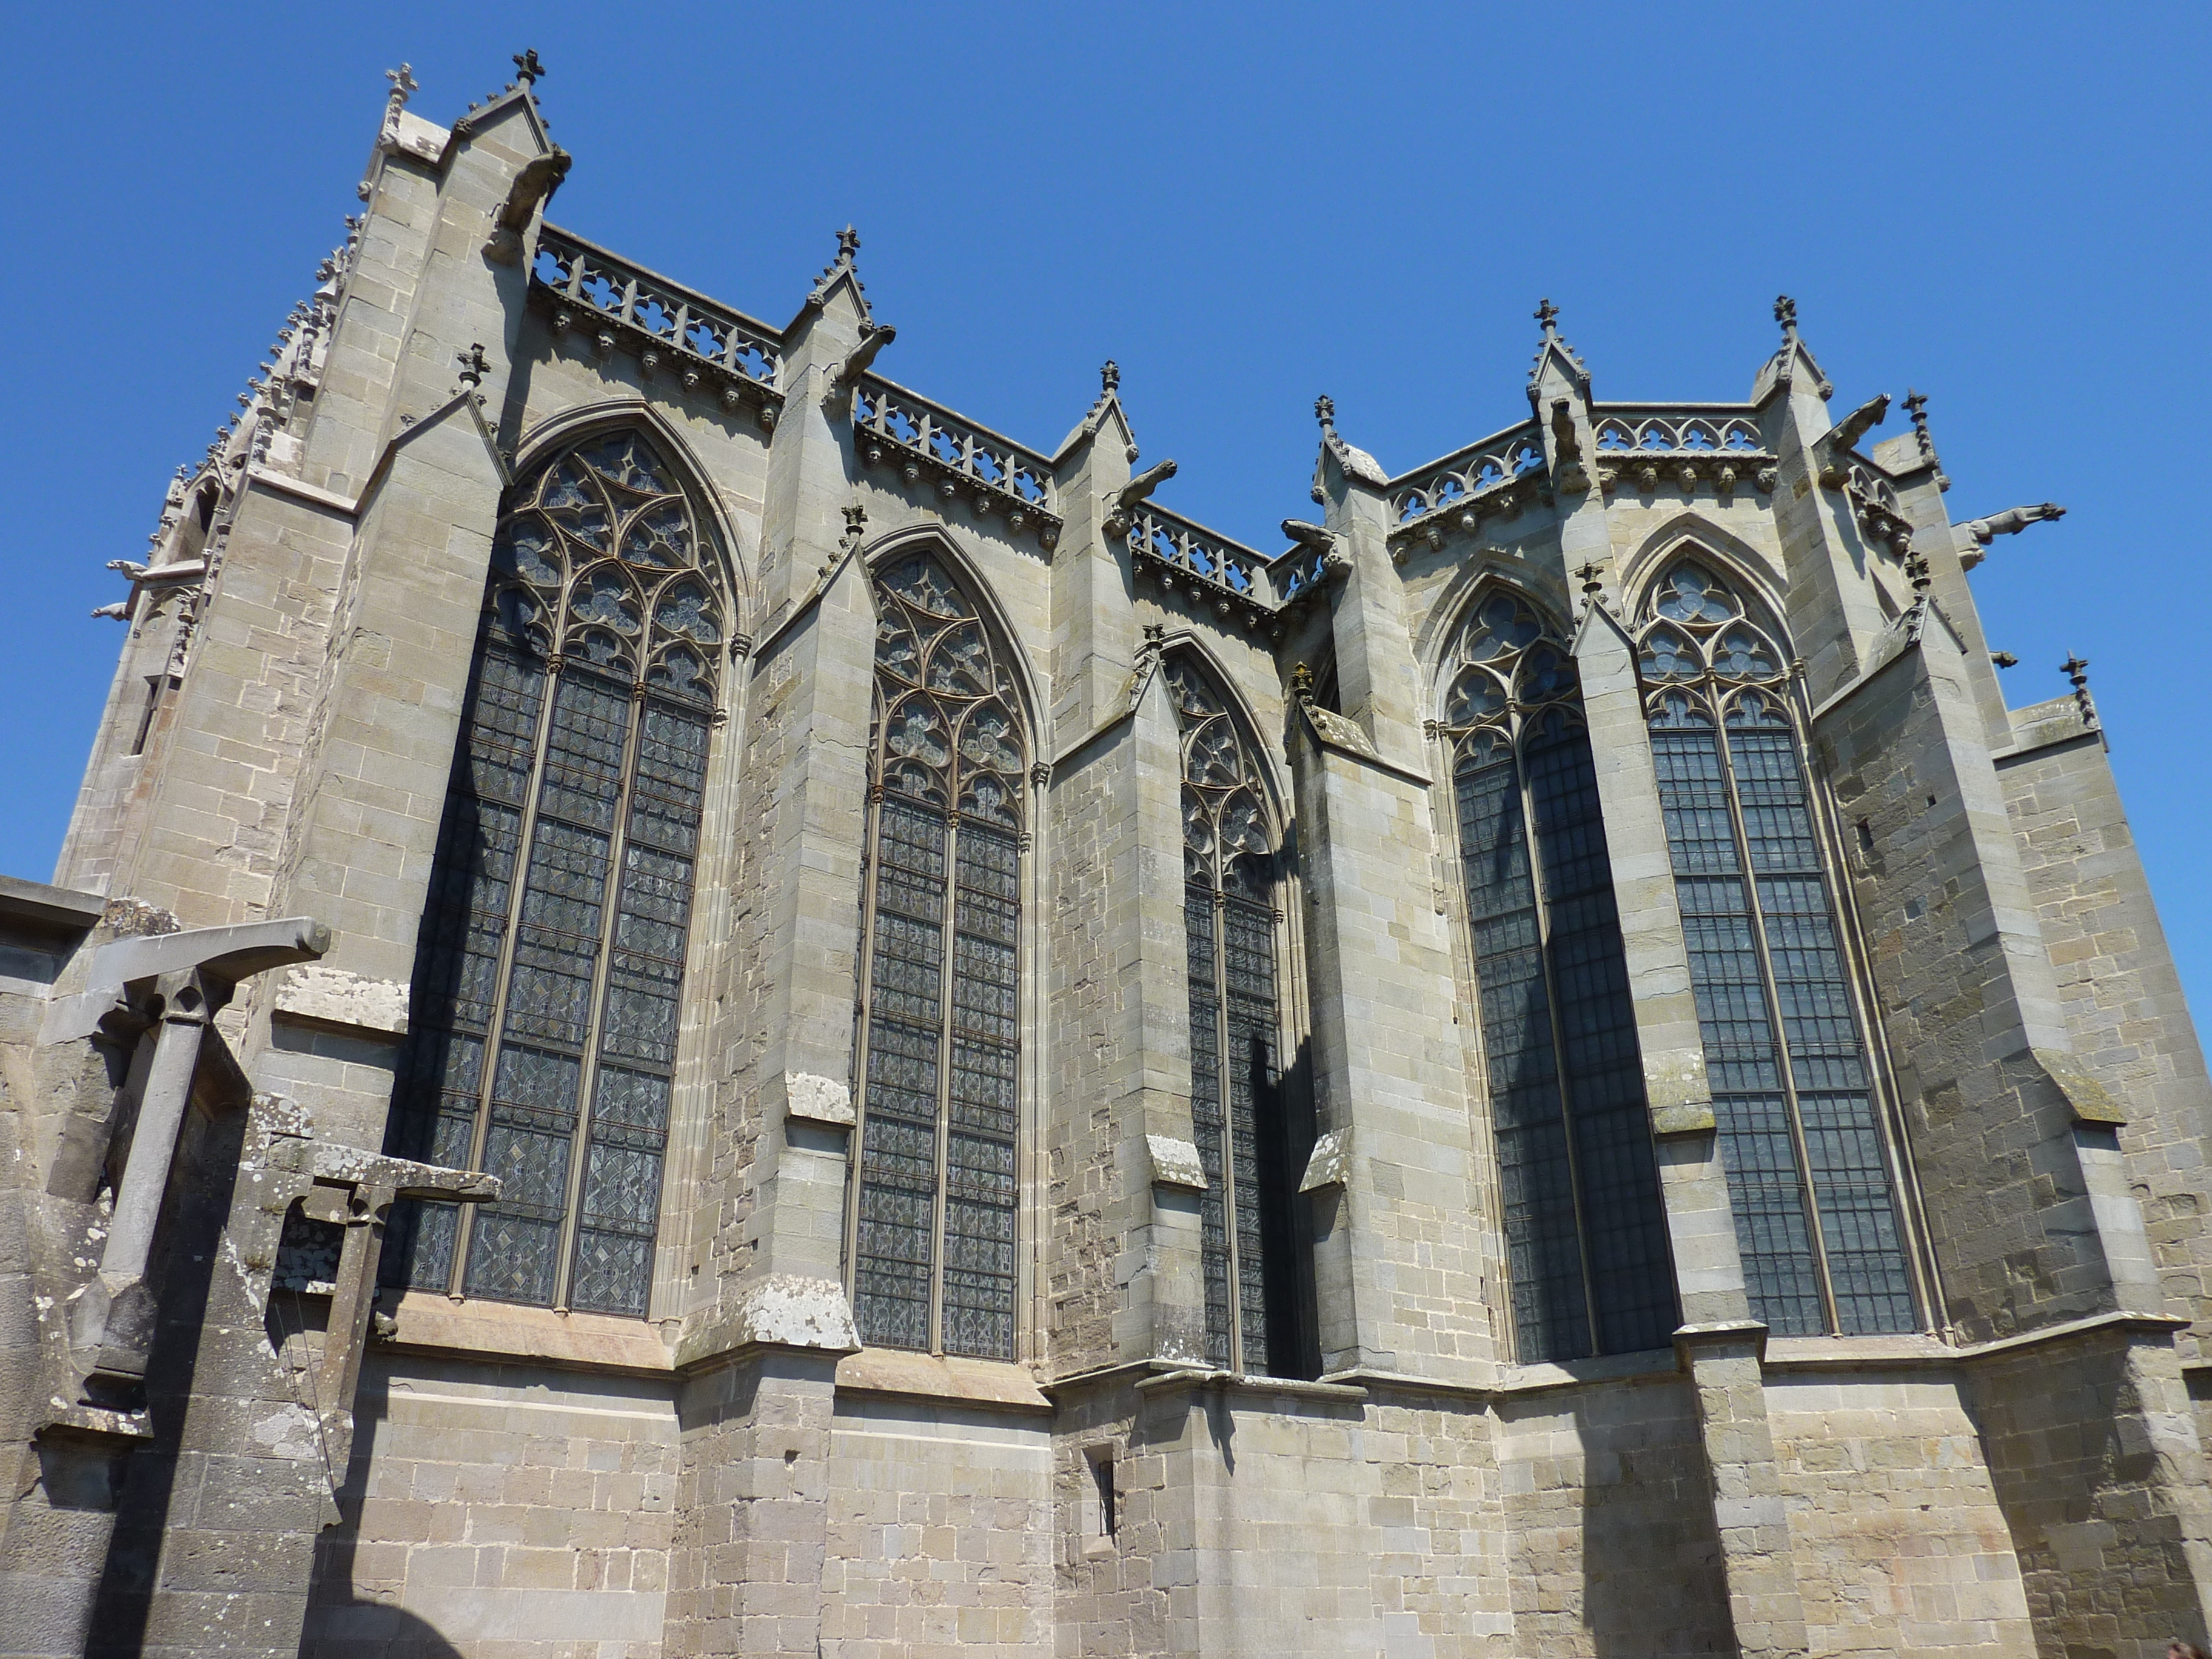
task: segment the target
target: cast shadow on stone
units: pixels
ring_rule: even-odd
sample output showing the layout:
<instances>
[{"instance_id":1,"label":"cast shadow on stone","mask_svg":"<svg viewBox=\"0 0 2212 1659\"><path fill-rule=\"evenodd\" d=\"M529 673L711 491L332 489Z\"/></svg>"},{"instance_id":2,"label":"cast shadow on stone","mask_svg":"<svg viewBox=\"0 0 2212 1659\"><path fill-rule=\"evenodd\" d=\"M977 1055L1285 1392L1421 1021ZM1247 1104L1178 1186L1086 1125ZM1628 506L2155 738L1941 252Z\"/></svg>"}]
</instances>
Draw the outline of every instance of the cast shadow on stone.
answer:
<instances>
[{"instance_id":1,"label":"cast shadow on stone","mask_svg":"<svg viewBox=\"0 0 2212 1659\"><path fill-rule=\"evenodd\" d=\"M1597 1659L1660 1659L1660 1656L1735 1653L1735 1646L1722 1548L1706 1480L1694 1402L1672 1377L1636 1386L1645 1400L1639 1419L1626 1425L1616 1419L1617 1400L1601 1419L1584 1397L1571 1409L1577 1438L1583 1449L1581 1508L1582 1619ZM1658 1413L1676 1404L1680 1411L1671 1423ZM1661 1403L1662 1390L1674 1397Z\"/></svg>"}]
</instances>

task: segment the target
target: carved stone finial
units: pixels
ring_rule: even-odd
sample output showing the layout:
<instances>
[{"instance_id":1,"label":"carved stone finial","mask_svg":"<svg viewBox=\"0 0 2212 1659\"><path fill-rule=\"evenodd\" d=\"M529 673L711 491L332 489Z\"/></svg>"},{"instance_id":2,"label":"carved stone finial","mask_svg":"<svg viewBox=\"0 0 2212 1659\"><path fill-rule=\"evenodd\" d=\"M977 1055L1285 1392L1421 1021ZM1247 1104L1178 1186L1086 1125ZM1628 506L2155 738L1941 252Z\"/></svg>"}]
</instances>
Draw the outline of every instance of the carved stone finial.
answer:
<instances>
[{"instance_id":1,"label":"carved stone finial","mask_svg":"<svg viewBox=\"0 0 2212 1659\"><path fill-rule=\"evenodd\" d=\"M1102 387L1102 397L1117 392L1120 383L1121 374L1117 362L1109 359L1103 363L1100 371Z\"/></svg>"},{"instance_id":2,"label":"carved stone finial","mask_svg":"<svg viewBox=\"0 0 2212 1659\"><path fill-rule=\"evenodd\" d=\"M404 62L398 69L385 71L386 77L392 84L389 97L390 106L395 110L406 105L412 93L419 88L419 84L411 75L411 65Z\"/></svg>"},{"instance_id":3,"label":"carved stone finial","mask_svg":"<svg viewBox=\"0 0 2212 1659\"><path fill-rule=\"evenodd\" d=\"M1783 295L1778 296L1773 307L1773 314L1786 337L1796 334L1798 322L1796 302L1790 295Z\"/></svg>"},{"instance_id":4,"label":"carved stone finial","mask_svg":"<svg viewBox=\"0 0 2212 1659\"><path fill-rule=\"evenodd\" d=\"M1547 296L1540 300L1540 304L1534 316L1540 323L1547 336L1557 334L1557 320L1559 315L1559 309Z\"/></svg>"},{"instance_id":5,"label":"carved stone finial","mask_svg":"<svg viewBox=\"0 0 2212 1659\"><path fill-rule=\"evenodd\" d=\"M1300 661L1294 665L1291 675L1291 688L1294 698L1301 707L1312 708L1315 701L1313 672L1305 662Z\"/></svg>"},{"instance_id":6,"label":"carved stone finial","mask_svg":"<svg viewBox=\"0 0 2212 1659\"><path fill-rule=\"evenodd\" d=\"M1314 406L1314 411L1317 421L1324 428L1333 427L1335 415L1335 408L1333 398L1324 394L1316 398Z\"/></svg>"},{"instance_id":7,"label":"carved stone finial","mask_svg":"<svg viewBox=\"0 0 2212 1659\"><path fill-rule=\"evenodd\" d=\"M2007 669L2017 665L2019 659L2015 654L2002 651L1990 653L1990 660L1995 666L2000 669Z\"/></svg>"},{"instance_id":8,"label":"carved stone finial","mask_svg":"<svg viewBox=\"0 0 2212 1659\"><path fill-rule=\"evenodd\" d=\"M529 88L546 72L535 48L531 47L522 53L514 55L511 60L517 65L519 82Z\"/></svg>"},{"instance_id":9,"label":"carved stone finial","mask_svg":"<svg viewBox=\"0 0 2212 1659\"><path fill-rule=\"evenodd\" d=\"M465 352L457 354L455 361L461 365L460 383L471 386L480 386L489 367L481 343L474 343Z\"/></svg>"},{"instance_id":10,"label":"carved stone finial","mask_svg":"<svg viewBox=\"0 0 2212 1659\"><path fill-rule=\"evenodd\" d=\"M2094 726L2097 722L2094 708L2088 693L2087 671L2090 662L2070 652L2068 659L2059 666L2068 675L2081 717L2085 726Z\"/></svg>"},{"instance_id":11,"label":"carved stone finial","mask_svg":"<svg viewBox=\"0 0 2212 1659\"><path fill-rule=\"evenodd\" d=\"M1907 539L1904 561L1905 571L1916 593L1924 596L1932 581L1932 572L1928 560L1924 554L1912 550Z\"/></svg>"},{"instance_id":12,"label":"carved stone finial","mask_svg":"<svg viewBox=\"0 0 2212 1659\"><path fill-rule=\"evenodd\" d=\"M842 539L845 546L848 548L857 544L863 534L866 520L866 514L863 506L856 502L842 508L846 527Z\"/></svg>"},{"instance_id":13,"label":"carved stone finial","mask_svg":"<svg viewBox=\"0 0 2212 1659\"><path fill-rule=\"evenodd\" d=\"M849 223L837 234L838 250L836 263L850 266L855 262L860 244L860 239L854 226Z\"/></svg>"},{"instance_id":14,"label":"carved stone finial","mask_svg":"<svg viewBox=\"0 0 2212 1659\"><path fill-rule=\"evenodd\" d=\"M1574 573L1581 581L1582 591L1594 600L1602 592L1601 568L1595 561L1590 561L1581 567Z\"/></svg>"}]
</instances>

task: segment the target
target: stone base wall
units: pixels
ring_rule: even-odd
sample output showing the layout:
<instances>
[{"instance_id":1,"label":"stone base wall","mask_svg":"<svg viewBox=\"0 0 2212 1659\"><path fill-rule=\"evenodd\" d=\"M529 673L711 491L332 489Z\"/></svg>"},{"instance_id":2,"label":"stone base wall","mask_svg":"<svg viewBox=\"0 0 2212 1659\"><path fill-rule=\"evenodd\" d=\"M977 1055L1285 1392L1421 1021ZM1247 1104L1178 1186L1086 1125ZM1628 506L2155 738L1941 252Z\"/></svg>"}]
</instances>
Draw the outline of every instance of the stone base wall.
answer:
<instances>
[{"instance_id":1,"label":"stone base wall","mask_svg":"<svg viewBox=\"0 0 2212 1659\"><path fill-rule=\"evenodd\" d=\"M1856 1372L1769 1378L1767 1400L1812 1653L1841 1658L1898 1653L1989 1656L2022 1654L2033 1649L2026 1599L2009 1534L1959 1383L1902 1373Z\"/></svg>"},{"instance_id":2,"label":"stone base wall","mask_svg":"<svg viewBox=\"0 0 2212 1659\"><path fill-rule=\"evenodd\" d=\"M585 1650L599 1659L656 1659L660 1651L678 1462L677 1417L665 1382L569 1374L538 1366L374 1356L364 1364L343 1524L325 1533L302 1654L318 1659L431 1659L460 1651L475 1659L559 1659Z\"/></svg>"}]
</instances>

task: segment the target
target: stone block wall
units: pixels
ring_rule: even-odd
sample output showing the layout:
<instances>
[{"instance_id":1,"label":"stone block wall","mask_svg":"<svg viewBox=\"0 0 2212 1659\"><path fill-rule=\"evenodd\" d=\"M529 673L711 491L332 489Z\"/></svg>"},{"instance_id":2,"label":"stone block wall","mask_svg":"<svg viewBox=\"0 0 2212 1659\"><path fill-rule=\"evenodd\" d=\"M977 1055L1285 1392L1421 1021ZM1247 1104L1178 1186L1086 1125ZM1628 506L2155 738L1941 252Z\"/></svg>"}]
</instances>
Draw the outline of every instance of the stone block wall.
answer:
<instances>
[{"instance_id":1,"label":"stone block wall","mask_svg":"<svg viewBox=\"0 0 2212 1659\"><path fill-rule=\"evenodd\" d=\"M1767 1400L1811 1652L1823 1656L2020 1654L2033 1647L2019 1566L1959 1379L1917 1370L1777 1373L1767 1381Z\"/></svg>"}]
</instances>

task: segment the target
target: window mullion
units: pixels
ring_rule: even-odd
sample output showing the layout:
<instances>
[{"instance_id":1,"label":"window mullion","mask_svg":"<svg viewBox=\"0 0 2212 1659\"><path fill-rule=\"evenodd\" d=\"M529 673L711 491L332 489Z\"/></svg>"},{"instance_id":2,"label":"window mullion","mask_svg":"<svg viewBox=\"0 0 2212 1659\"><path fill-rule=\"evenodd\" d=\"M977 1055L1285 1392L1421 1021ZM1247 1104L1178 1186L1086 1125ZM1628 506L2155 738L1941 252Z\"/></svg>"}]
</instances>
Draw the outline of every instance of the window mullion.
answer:
<instances>
[{"instance_id":1,"label":"window mullion","mask_svg":"<svg viewBox=\"0 0 2212 1659\"><path fill-rule=\"evenodd\" d=\"M588 1157L600 1043L606 1023L605 1002L611 992L611 957L623 891L623 861L629 837L629 809L634 800L645 688L641 679L634 685L615 812L609 839L608 866L602 889L602 916L592 990L586 1005L590 1012L579 1066L578 1100L565 1192L565 1210L556 1261L552 1307L567 1311L576 1239L580 1225L580 1201Z\"/></svg>"},{"instance_id":2,"label":"window mullion","mask_svg":"<svg viewBox=\"0 0 2212 1659\"><path fill-rule=\"evenodd\" d=\"M1528 785L1522 742L1526 731L1510 732L1516 785L1519 790L1531 896L1536 921L1540 962L1546 994L1547 1024L1555 1069L1555 1091L1560 1112L1576 1231L1576 1244L1585 1304L1585 1323L1589 1352L1594 1355L1604 1352L1589 1257L1589 1227L1570 1085L1570 1072L1560 1026L1560 1004L1553 957L1550 903L1544 881L1533 793Z\"/></svg>"},{"instance_id":3,"label":"window mullion","mask_svg":"<svg viewBox=\"0 0 2212 1659\"><path fill-rule=\"evenodd\" d=\"M563 664L557 654L544 664L544 684L532 754L532 761L518 827L513 872L508 884L507 904L481 1061L476 1116L466 1168L481 1171L489 1130L489 1101L507 1019L507 1002L522 899L528 883L529 866L538 820L555 702L562 675ZM447 1293L454 1300L461 1297L477 1206L462 1203L457 1220Z\"/></svg>"},{"instance_id":4,"label":"window mullion","mask_svg":"<svg viewBox=\"0 0 2212 1659\"><path fill-rule=\"evenodd\" d=\"M1766 917L1744 816L1721 688L1716 684L1707 689L1716 724L1713 728L1724 781L1732 830L1735 836L1747 914L1764 992L1796 1170L1796 1181L1814 1260L1815 1279L1828 1332L1839 1329L1819 1207L1811 1188L1809 1151L1805 1141L1794 1066L1766 932Z\"/></svg>"}]
</instances>

